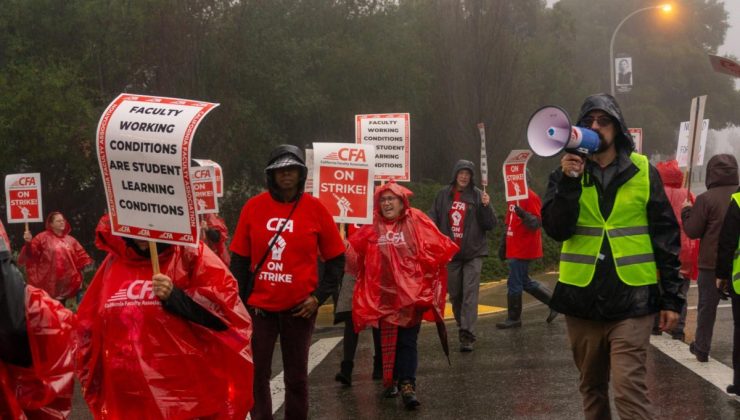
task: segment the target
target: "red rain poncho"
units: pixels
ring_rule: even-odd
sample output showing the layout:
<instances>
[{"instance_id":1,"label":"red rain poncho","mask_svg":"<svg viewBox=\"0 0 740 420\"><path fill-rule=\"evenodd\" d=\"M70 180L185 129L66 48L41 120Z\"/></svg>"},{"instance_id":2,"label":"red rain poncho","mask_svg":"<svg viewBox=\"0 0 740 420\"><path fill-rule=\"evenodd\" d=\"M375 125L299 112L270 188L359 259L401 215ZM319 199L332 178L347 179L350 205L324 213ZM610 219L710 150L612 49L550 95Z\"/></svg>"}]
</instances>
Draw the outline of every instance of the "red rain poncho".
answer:
<instances>
[{"instance_id":1,"label":"red rain poncho","mask_svg":"<svg viewBox=\"0 0 740 420\"><path fill-rule=\"evenodd\" d=\"M683 203L688 199L692 204L695 200L694 195L689 193L687 189L683 187L683 179L684 175L680 169L676 160L671 160L664 162L658 162L656 166L664 185L665 192L670 202L680 228L681 235L681 250L679 256L681 263L680 273L682 277L696 280L698 276L698 265L699 243L698 239L691 240L683 230L683 224L681 216L681 211Z\"/></svg>"},{"instance_id":2,"label":"red rain poncho","mask_svg":"<svg viewBox=\"0 0 740 420\"><path fill-rule=\"evenodd\" d=\"M30 243L24 245L18 257L18 263L26 267L27 281L28 283L45 291L53 298L60 300L75 296L82 283L81 269L93 262L93 261L76 239L69 235L71 228L70 224L65 220L65 227L63 233L58 236L51 230L50 223L54 216L61 213L53 212L47 218L45 231L40 233L33 238Z\"/></svg>"},{"instance_id":3,"label":"red rain poncho","mask_svg":"<svg viewBox=\"0 0 740 420\"><path fill-rule=\"evenodd\" d=\"M218 242L211 242L208 238L204 237L201 238L206 245L229 267L230 261L230 256L227 244L229 238L229 234L224 219L215 214L204 214L203 217L209 229L216 229L220 234L220 238Z\"/></svg>"},{"instance_id":4,"label":"red rain poncho","mask_svg":"<svg viewBox=\"0 0 740 420\"><path fill-rule=\"evenodd\" d=\"M410 207L408 197L413 193L392 181L377 188L374 197L374 224L364 226L349 238L351 249L348 253L350 271L358 277L353 296L352 311L355 330L359 331L369 326L378 327L379 321L406 328L418 324L422 318L431 321L443 320L447 288L446 265L459 249L454 242L440 232L431 220L423 212ZM379 200L381 194L389 190L401 198L405 207L400 217L392 222L388 222L381 216ZM383 242L393 246L382 246Z\"/></svg>"},{"instance_id":5,"label":"red rain poncho","mask_svg":"<svg viewBox=\"0 0 740 420\"><path fill-rule=\"evenodd\" d=\"M120 238L111 236L109 224L102 219L98 226L96 243L109 253L92 282L78 310L79 327L77 331L78 345L76 372L81 383L84 396L97 419L187 419L201 417L212 419L228 419L245 418L252 406L253 366L251 352L251 320L238 295L236 281L216 255L202 244L195 248L172 246L159 255L161 271L172 279L173 283L197 303L219 318L229 329L217 332L166 311L152 291L152 269L150 260L140 256Z\"/></svg>"},{"instance_id":6,"label":"red rain poncho","mask_svg":"<svg viewBox=\"0 0 740 420\"><path fill-rule=\"evenodd\" d=\"M22 276L15 267L4 266L2 279L3 283L0 288L5 295L3 299L24 299L23 318L25 322L31 364L26 367L0 361L0 419L62 419L70 416L73 387L73 356L72 335L76 322L74 314L65 308L57 301L49 297L43 290L24 284ZM10 250L4 228L0 222L0 240L4 241L7 247L0 246L0 249ZM11 313L15 310L10 306L1 308L2 316L12 318L18 315ZM16 349L25 347L24 343L6 342Z\"/></svg>"}]
</instances>

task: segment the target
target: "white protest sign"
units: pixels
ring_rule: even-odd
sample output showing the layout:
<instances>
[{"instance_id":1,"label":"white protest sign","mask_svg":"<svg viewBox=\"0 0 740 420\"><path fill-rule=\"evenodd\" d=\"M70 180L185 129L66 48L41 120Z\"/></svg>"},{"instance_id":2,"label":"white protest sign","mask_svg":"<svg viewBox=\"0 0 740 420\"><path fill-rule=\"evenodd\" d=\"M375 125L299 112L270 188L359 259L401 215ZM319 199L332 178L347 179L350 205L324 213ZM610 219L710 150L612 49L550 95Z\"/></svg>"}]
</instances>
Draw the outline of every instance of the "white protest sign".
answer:
<instances>
[{"instance_id":1,"label":"white protest sign","mask_svg":"<svg viewBox=\"0 0 740 420\"><path fill-rule=\"evenodd\" d=\"M314 161L313 166L314 194L324 205L333 217L336 223L348 223L367 224L372 222L373 212L374 160L375 150L374 145L334 143L313 143L313 149Z\"/></svg>"},{"instance_id":2,"label":"white protest sign","mask_svg":"<svg viewBox=\"0 0 740 420\"><path fill-rule=\"evenodd\" d=\"M690 121L685 121L680 124L676 157L679 167L687 167L690 153L689 147L690 125ZM704 161L705 152L709 129L709 119L704 119L702 125L700 139L700 145L699 152L695 159L695 166L702 166Z\"/></svg>"},{"instance_id":3,"label":"white protest sign","mask_svg":"<svg viewBox=\"0 0 740 420\"><path fill-rule=\"evenodd\" d=\"M43 221L40 173L28 173L24 174L14 174L6 175L5 180L5 189L7 213L7 219L8 223L16 223L39 222Z\"/></svg>"},{"instance_id":4,"label":"white protest sign","mask_svg":"<svg viewBox=\"0 0 740 420\"><path fill-rule=\"evenodd\" d=\"M126 94L120 94L107 108L99 121L97 133L97 145L98 159L104 183L113 234L151 241L194 246L198 245L198 228L190 171L191 141L202 118L219 104L182 99Z\"/></svg>"},{"instance_id":5,"label":"white protest sign","mask_svg":"<svg viewBox=\"0 0 740 420\"><path fill-rule=\"evenodd\" d=\"M477 125L481 141L481 161L480 165L481 177L481 183L484 188L488 185L488 177L487 158L486 145L485 128L483 123L478 123Z\"/></svg>"},{"instance_id":6,"label":"white protest sign","mask_svg":"<svg viewBox=\"0 0 740 420\"><path fill-rule=\"evenodd\" d=\"M224 193L224 184L222 167L214 161L207 159L193 159L193 161L197 162L199 166L209 166L214 167L215 172L216 192L216 197L223 197Z\"/></svg>"},{"instance_id":7,"label":"white protest sign","mask_svg":"<svg viewBox=\"0 0 740 420\"><path fill-rule=\"evenodd\" d=\"M709 55L711 65L716 72L727 74L735 77L740 78L740 64L730 59L725 57L721 57L714 55Z\"/></svg>"},{"instance_id":8,"label":"white protest sign","mask_svg":"<svg viewBox=\"0 0 740 420\"><path fill-rule=\"evenodd\" d=\"M216 168L212 166L202 166L198 167L191 167L190 171L192 183L196 204L196 212L199 214L218 213L218 202L216 194Z\"/></svg>"},{"instance_id":9,"label":"white protest sign","mask_svg":"<svg viewBox=\"0 0 740 420\"><path fill-rule=\"evenodd\" d=\"M370 144L375 146L375 180L383 180L410 181L410 114L406 113L396 114L378 114L356 115L355 119L356 125L356 144Z\"/></svg>"},{"instance_id":10,"label":"white protest sign","mask_svg":"<svg viewBox=\"0 0 740 420\"><path fill-rule=\"evenodd\" d=\"M643 132L642 128L628 128L628 131L632 138L633 142L635 145L635 152L642 154L643 146Z\"/></svg>"},{"instance_id":11,"label":"white protest sign","mask_svg":"<svg viewBox=\"0 0 740 420\"><path fill-rule=\"evenodd\" d=\"M506 159L503 165L503 174L505 186L505 191L506 201L514 201L528 198L528 187L526 177L526 166L528 161L533 154L531 150L512 150Z\"/></svg>"}]
</instances>

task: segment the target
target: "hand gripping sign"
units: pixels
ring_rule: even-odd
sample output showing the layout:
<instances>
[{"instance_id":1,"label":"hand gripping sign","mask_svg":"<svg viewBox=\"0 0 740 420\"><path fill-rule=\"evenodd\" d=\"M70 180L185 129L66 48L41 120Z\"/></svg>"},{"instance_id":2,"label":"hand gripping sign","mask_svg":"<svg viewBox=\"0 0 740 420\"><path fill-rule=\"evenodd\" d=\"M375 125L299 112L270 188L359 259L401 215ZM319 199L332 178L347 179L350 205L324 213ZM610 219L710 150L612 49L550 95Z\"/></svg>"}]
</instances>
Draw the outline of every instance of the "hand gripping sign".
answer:
<instances>
[{"instance_id":1,"label":"hand gripping sign","mask_svg":"<svg viewBox=\"0 0 740 420\"><path fill-rule=\"evenodd\" d=\"M196 204L196 210L197 214L218 213L218 203L216 191L216 168L212 166L201 166L190 168L193 188Z\"/></svg>"},{"instance_id":2,"label":"hand gripping sign","mask_svg":"<svg viewBox=\"0 0 740 420\"><path fill-rule=\"evenodd\" d=\"M197 246L199 233L190 170L191 141L202 118L219 104L183 99L126 94L120 94L107 108L100 119L97 132L97 152L107 198L112 230L115 235L172 244Z\"/></svg>"},{"instance_id":3,"label":"hand gripping sign","mask_svg":"<svg viewBox=\"0 0 740 420\"><path fill-rule=\"evenodd\" d=\"M7 214L8 223L18 223L39 222L43 221L40 173L27 173L25 174L16 174L6 175L5 180L5 187Z\"/></svg>"},{"instance_id":4,"label":"hand gripping sign","mask_svg":"<svg viewBox=\"0 0 740 420\"><path fill-rule=\"evenodd\" d=\"M505 186L506 201L514 201L528 198L528 187L526 177L526 166L529 159L532 155L532 151L528 150L512 150L505 161L503 167L503 175Z\"/></svg>"},{"instance_id":5,"label":"hand gripping sign","mask_svg":"<svg viewBox=\"0 0 740 420\"><path fill-rule=\"evenodd\" d=\"M369 144L375 146L375 174L376 180L392 180L410 182L410 114L406 113L396 114L378 114L356 115L355 120L356 125L355 142L359 144Z\"/></svg>"},{"instance_id":6,"label":"hand gripping sign","mask_svg":"<svg viewBox=\"0 0 740 420\"><path fill-rule=\"evenodd\" d=\"M314 159L313 169L314 185L314 194L324 205L332 215L336 223L350 223L367 224L372 222L373 210L373 205L372 201L374 180L375 157L375 149L373 145L367 145L336 143L313 143Z\"/></svg>"},{"instance_id":7,"label":"hand gripping sign","mask_svg":"<svg viewBox=\"0 0 740 420\"><path fill-rule=\"evenodd\" d=\"M216 192L216 197L223 197L224 186L223 173L222 169L220 165L214 161L207 159L192 159L196 162L201 166L209 166L214 167L215 172Z\"/></svg>"}]
</instances>

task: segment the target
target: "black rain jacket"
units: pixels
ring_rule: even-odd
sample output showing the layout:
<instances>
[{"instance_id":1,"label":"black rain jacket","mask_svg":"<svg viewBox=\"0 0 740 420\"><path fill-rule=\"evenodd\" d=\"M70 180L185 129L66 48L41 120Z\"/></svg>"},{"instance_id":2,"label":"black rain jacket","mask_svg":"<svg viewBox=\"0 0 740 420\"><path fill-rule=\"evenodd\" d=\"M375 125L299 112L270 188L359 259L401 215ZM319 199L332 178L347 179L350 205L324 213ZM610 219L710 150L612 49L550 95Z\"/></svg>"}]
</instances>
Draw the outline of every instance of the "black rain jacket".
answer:
<instances>
[{"instance_id":1,"label":"black rain jacket","mask_svg":"<svg viewBox=\"0 0 740 420\"><path fill-rule=\"evenodd\" d=\"M664 310L680 312L685 302L685 296L680 290L682 281L679 277L680 230L657 169L651 165L649 171L650 195L646 209L649 230L659 277L658 285L632 287L621 281L617 275L608 241L604 238L600 251L604 258L597 261L595 272L591 282L585 288L557 282L549 307L564 314L586 319L602 321L615 321L642 316ZM607 219L613 207L618 189L637 173L638 169L629 158L634 146L619 108L614 98L606 94L599 94L588 97L581 108L578 123L592 110L602 110L611 116L618 124L620 129L615 143L618 151L616 174L605 190L596 176L590 174L595 170L599 170L594 162L586 160L585 176L588 182L594 182L599 198L599 204L603 218ZM547 234L557 241L565 241L574 234L579 213L579 200L581 192L581 178L566 177L558 167L550 176L542 210L543 227Z\"/></svg>"}]
</instances>

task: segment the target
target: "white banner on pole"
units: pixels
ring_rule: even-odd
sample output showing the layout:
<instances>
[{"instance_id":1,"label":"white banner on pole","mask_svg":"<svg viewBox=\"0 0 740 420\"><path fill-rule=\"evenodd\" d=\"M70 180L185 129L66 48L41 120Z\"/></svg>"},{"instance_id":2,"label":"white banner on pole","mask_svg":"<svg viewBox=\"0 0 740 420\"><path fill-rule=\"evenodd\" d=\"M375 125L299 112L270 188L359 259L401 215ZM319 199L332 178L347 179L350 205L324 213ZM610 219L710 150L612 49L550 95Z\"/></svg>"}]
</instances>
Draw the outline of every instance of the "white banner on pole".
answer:
<instances>
[{"instance_id":1,"label":"white banner on pole","mask_svg":"<svg viewBox=\"0 0 740 420\"><path fill-rule=\"evenodd\" d=\"M375 180L383 180L410 181L410 113L398 113L396 114L378 114L356 115L355 119L356 125L355 142L359 144L370 144L375 146Z\"/></svg>"},{"instance_id":2,"label":"white banner on pole","mask_svg":"<svg viewBox=\"0 0 740 420\"><path fill-rule=\"evenodd\" d=\"M481 178L481 183L484 188L488 185L488 171L487 162L486 141L485 128L483 123L478 123L477 126L479 132L481 143L481 160L480 164Z\"/></svg>"},{"instance_id":3,"label":"white banner on pole","mask_svg":"<svg viewBox=\"0 0 740 420\"><path fill-rule=\"evenodd\" d=\"M690 151L689 141L690 135L690 121L680 122L677 150L676 153L676 159L680 167L684 168L688 166ZM704 119L702 125L700 137L700 141L698 153L695 153L695 166L703 166L709 129L709 119Z\"/></svg>"},{"instance_id":4,"label":"white banner on pole","mask_svg":"<svg viewBox=\"0 0 740 420\"><path fill-rule=\"evenodd\" d=\"M107 108L99 121L97 133L97 153L105 188L113 234L139 239L183 245L197 246L199 232L190 173L190 163L191 141L202 118L219 104L192 100L127 94L120 94Z\"/></svg>"}]
</instances>

